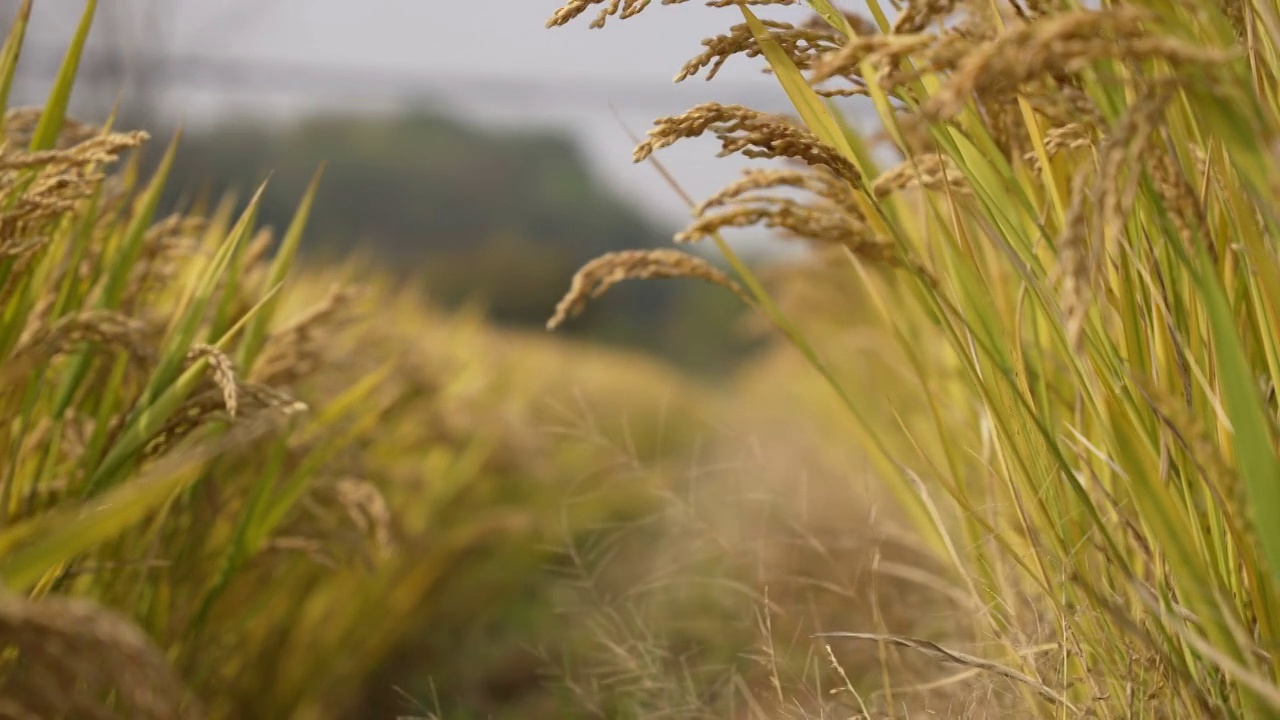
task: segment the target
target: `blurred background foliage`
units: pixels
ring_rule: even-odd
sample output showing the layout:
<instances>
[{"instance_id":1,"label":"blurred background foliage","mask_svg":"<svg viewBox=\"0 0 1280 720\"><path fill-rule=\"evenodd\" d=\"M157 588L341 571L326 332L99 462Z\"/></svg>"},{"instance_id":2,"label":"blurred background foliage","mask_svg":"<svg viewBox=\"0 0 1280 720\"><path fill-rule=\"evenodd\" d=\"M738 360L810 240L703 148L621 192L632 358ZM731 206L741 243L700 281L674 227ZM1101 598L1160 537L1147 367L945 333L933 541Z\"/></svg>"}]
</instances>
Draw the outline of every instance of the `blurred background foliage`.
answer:
<instances>
[{"instance_id":1,"label":"blurred background foliage","mask_svg":"<svg viewBox=\"0 0 1280 720\"><path fill-rule=\"evenodd\" d=\"M260 210L262 223L283 228L316 167L325 163L326 173L313 213L314 223L301 251L303 261L331 264L355 254L402 279L411 278L430 300L448 309L474 305L501 326L541 328L577 267L606 251L667 245L674 228L654 219L592 173L573 138L554 132L506 133L474 129L458 118L425 109L386 117L318 116L283 125L236 123L184 134L165 200L171 209L251 188L270 177ZM726 292L694 282L628 283L592 306L565 331L580 338L646 351L698 374L718 376L747 358L758 345L740 326L745 308Z\"/></svg>"}]
</instances>

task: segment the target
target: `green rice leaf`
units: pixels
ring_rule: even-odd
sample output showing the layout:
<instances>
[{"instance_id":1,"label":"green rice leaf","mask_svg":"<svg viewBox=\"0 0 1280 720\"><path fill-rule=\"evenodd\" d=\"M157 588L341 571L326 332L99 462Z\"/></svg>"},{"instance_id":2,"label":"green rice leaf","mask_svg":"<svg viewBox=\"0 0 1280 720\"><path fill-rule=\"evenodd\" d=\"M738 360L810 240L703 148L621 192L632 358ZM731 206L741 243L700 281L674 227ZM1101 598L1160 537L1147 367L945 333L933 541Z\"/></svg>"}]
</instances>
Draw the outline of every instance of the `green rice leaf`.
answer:
<instances>
[{"instance_id":1,"label":"green rice leaf","mask_svg":"<svg viewBox=\"0 0 1280 720\"><path fill-rule=\"evenodd\" d=\"M8 108L8 100L11 90L29 21L32 8L32 0L24 0L17 12L3 47L0 51L0 118Z\"/></svg>"},{"instance_id":2,"label":"green rice leaf","mask_svg":"<svg viewBox=\"0 0 1280 720\"><path fill-rule=\"evenodd\" d=\"M1231 424L1233 443L1248 496L1254 527L1273 576L1280 580L1280 461L1276 455L1270 430L1271 426L1258 395L1256 379L1237 332L1232 312L1219 282L1203 271L1196 273L1212 331L1214 356L1217 362L1217 376ZM1203 257L1204 266L1211 266Z\"/></svg>"},{"instance_id":3,"label":"green rice leaf","mask_svg":"<svg viewBox=\"0 0 1280 720\"><path fill-rule=\"evenodd\" d=\"M53 148L64 124L72 90L76 80L82 55L96 12L97 0L88 0L72 42L65 55L57 77L42 112L30 144L30 149L34 151L45 150Z\"/></svg>"}]
</instances>

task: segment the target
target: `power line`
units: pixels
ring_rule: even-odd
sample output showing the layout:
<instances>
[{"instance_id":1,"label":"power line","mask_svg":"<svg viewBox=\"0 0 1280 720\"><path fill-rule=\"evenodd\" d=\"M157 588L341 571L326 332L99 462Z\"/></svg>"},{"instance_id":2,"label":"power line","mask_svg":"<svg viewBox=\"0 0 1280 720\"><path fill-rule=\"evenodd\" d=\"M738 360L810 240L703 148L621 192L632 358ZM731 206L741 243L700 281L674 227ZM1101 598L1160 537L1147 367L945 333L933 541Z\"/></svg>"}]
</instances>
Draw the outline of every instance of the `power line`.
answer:
<instances>
[{"instance_id":1,"label":"power line","mask_svg":"<svg viewBox=\"0 0 1280 720\"><path fill-rule=\"evenodd\" d=\"M229 94L264 92L279 96L296 95L305 98L362 97L407 97L428 94L520 104L533 102L601 106L607 103L648 109L669 107L684 96L707 99L708 92L695 93L692 88L581 74L556 77L519 77L453 69L439 75L369 68L354 68L271 60L244 60L213 56L153 54L145 55L130 54L129 66L147 68L145 81L170 89L193 89ZM784 100L772 79L758 82L716 80L711 90L718 99L762 107L775 106ZM109 53L84 56L78 83L126 85L132 75ZM24 51L19 74L27 80L49 80L56 76L61 60L61 50L28 47Z\"/></svg>"}]
</instances>

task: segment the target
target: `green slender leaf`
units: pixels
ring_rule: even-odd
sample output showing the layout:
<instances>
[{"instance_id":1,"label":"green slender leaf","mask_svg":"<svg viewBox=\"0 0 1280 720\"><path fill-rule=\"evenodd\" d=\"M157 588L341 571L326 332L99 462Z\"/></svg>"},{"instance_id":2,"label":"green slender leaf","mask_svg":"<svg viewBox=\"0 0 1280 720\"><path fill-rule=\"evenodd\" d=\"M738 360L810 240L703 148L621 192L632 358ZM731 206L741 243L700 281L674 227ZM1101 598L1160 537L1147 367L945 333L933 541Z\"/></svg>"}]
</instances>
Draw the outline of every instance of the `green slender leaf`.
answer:
<instances>
[{"instance_id":1,"label":"green slender leaf","mask_svg":"<svg viewBox=\"0 0 1280 720\"><path fill-rule=\"evenodd\" d=\"M50 570L132 528L197 477L199 467L210 460L232 451L269 430L274 425L264 420L246 426L237 433L158 463L135 480L98 497L86 500L0 531L0 582L8 589L21 592L29 590Z\"/></svg>"},{"instance_id":2,"label":"green slender leaf","mask_svg":"<svg viewBox=\"0 0 1280 720\"><path fill-rule=\"evenodd\" d=\"M8 101L22 48L32 9L32 0L24 0L13 20L13 24L7 36L3 47L0 51L0 118L5 113L8 107Z\"/></svg>"},{"instance_id":3,"label":"green slender leaf","mask_svg":"<svg viewBox=\"0 0 1280 720\"><path fill-rule=\"evenodd\" d=\"M211 307L220 282L224 279L231 262L251 233L266 185L262 183L225 241L220 244L212 260L196 281L189 286L189 293L179 302L160 360L140 401L143 411L170 386L195 343L205 319L206 310Z\"/></svg>"},{"instance_id":4,"label":"green slender leaf","mask_svg":"<svg viewBox=\"0 0 1280 720\"><path fill-rule=\"evenodd\" d=\"M249 547L255 547L265 540L279 526L302 497L317 470L333 459L348 442L344 438L357 436L365 429L376 423L380 408L370 406L370 398L395 370L397 363L393 359L356 381L348 389L323 408L310 426L314 428L325 428L336 424L338 418L355 417L339 437L319 446L305 458L301 465L261 511L259 523L249 528L247 539Z\"/></svg>"},{"instance_id":5,"label":"green slender leaf","mask_svg":"<svg viewBox=\"0 0 1280 720\"><path fill-rule=\"evenodd\" d=\"M866 169L859 167L860 158L851 145L842 127L832 114L823 99L810 86L789 56L775 40L769 30L746 5L739 5L740 9L762 53L769 63L778 81L809 130L823 142L836 150L858 168L864 182L868 181ZM897 234L886 224L876 206L870 202L864 193L854 193L854 198L862 210L864 216L876 230L888 238Z\"/></svg>"},{"instance_id":6,"label":"green slender leaf","mask_svg":"<svg viewBox=\"0 0 1280 720\"><path fill-rule=\"evenodd\" d=\"M856 34L850 26L845 15L836 8L827 0L807 0L809 5L832 27L846 37L854 37Z\"/></svg>"},{"instance_id":7,"label":"green slender leaf","mask_svg":"<svg viewBox=\"0 0 1280 720\"><path fill-rule=\"evenodd\" d=\"M30 147L32 151L48 150L54 147L63 127L73 87L78 73L83 50L93 23L98 0L88 0L73 40L65 55L57 77L51 90L31 140Z\"/></svg>"},{"instance_id":8,"label":"green slender leaf","mask_svg":"<svg viewBox=\"0 0 1280 720\"><path fill-rule=\"evenodd\" d=\"M856 162L857 158L840 128L821 97L810 87L792 61L763 24L747 6L741 4L740 9L763 54L768 61L780 84L805 123L820 140L838 150L850 160Z\"/></svg>"},{"instance_id":9,"label":"green slender leaf","mask_svg":"<svg viewBox=\"0 0 1280 720\"><path fill-rule=\"evenodd\" d=\"M315 172L273 259L266 282L269 287L282 283L293 264L299 249L324 170L323 164ZM268 331L275 315L279 300L273 298L265 309L256 316L246 331L244 342L241 346L238 363L243 372L249 371L265 343Z\"/></svg>"},{"instance_id":10,"label":"green slender leaf","mask_svg":"<svg viewBox=\"0 0 1280 720\"><path fill-rule=\"evenodd\" d=\"M99 304L102 309L117 309L123 299L129 277L137 262L146 231L151 225L158 207L163 189L172 167L181 133L179 131L172 139L152 180L140 198L134 203L133 214L117 253L111 256L105 284ZM65 413L88 372L92 360L89 356L82 354L75 359L72 370L65 376L55 401L54 415L59 418Z\"/></svg>"},{"instance_id":11,"label":"green slender leaf","mask_svg":"<svg viewBox=\"0 0 1280 720\"><path fill-rule=\"evenodd\" d=\"M86 484L83 493L89 495L112 483L130 463L136 460L137 454L190 395L208 370L209 360L202 356L174 378L159 382L161 367L153 373L151 384L110 451ZM257 302L253 308L220 338L215 346L222 350L232 337L241 331L274 296L280 286L276 286ZM189 322L191 317L199 317L202 313L188 314L187 320L179 324L177 341L168 354L171 363L181 363L188 356L176 349L188 346L196 325ZM206 280L215 279L222 272L236 242L244 236L244 227L240 227L223 247L206 273ZM201 309L206 307L213 287L212 282L206 282L193 305ZM173 364L173 369L178 369L181 365Z\"/></svg>"},{"instance_id":12,"label":"green slender leaf","mask_svg":"<svg viewBox=\"0 0 1280 720\"><path fill-rule=\"evenodd\" d=\"M1217 362L1217 375L1231 424L1233 443L1248 496L1254 526L1273 577L1280 580L1280 461L1276 455L1269 430L1270 424L1258 395L1257 382L1236 331L1232 313L1219 282L1202 269L1196 275L1212 331L1214 356ZM1207 259L1202 257L1203 267L1211 267Z\"/></svg>"}]
</instances>

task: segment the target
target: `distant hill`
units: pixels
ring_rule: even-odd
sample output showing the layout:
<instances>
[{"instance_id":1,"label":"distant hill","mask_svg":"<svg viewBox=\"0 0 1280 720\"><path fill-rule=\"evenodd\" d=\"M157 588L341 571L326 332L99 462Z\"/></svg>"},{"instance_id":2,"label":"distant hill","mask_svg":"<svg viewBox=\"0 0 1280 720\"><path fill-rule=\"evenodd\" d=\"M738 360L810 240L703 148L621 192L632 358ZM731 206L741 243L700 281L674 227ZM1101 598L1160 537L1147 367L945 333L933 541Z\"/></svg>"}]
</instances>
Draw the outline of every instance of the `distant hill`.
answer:
<instances>
[{"instance_id":1,"label":"distant hill","mask_svg":"<svg viewBox=\"0 0 1280 720\"><path fill-rule=\"evenodd\" d=\"M456 119L424 113L382 118L320 116L285 128L239 124L184 137L167 200L172 205L201 194L214 198L231 189L243 198L271 172L261 211L262 221L283 229L315 168L323 161L328 165L303 252L313 260L340 256L357 250L403 272L425 278L425 292L446 307L474 299L483 302L495 322L538 327L545 321L578 266L605 251L669 244L672 228L657 226L591 174L576 145L565 137L547 133L499 134L475 129ZM626 284L575 322L569 331L596 340L646 348L681 363L704 368L720 366L743 351L730 326L739 313L736 301L717 290L682 281Z\"/></svg>"}]
</instances>

